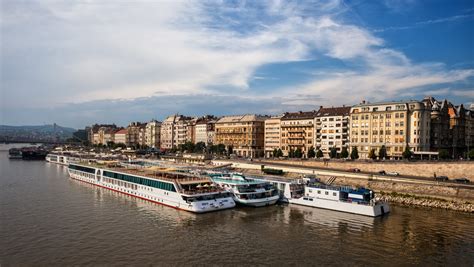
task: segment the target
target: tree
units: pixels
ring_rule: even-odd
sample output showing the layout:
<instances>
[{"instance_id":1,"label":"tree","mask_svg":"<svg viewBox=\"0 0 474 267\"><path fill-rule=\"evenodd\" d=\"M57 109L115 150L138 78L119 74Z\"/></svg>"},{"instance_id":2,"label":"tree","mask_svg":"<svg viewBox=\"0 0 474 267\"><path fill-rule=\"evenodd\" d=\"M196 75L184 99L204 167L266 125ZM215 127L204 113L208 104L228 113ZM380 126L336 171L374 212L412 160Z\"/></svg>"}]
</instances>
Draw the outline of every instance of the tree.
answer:
<instances>
[{"instance_id":1,"label":"tree","mask_svg":"<svg viewBox=\"0 0 474 267\"><path fill-rule=\"evenodd\" d=\"M468 153L467 158L470 159L474 159L474 149L471 149Z\"/></svg>"},{"instance_id":2,"label":"tree","mask_svg":"<svg viewBox=\"0 0 474 267\"><path fill-rule=\"evenodd\" d=\"M444 149L440 149L439 152L439 158L442 159L449 159L450 157L448 150Z\"/></svg>"},{"instance_id":3,"label":"tree","mask_svg":"<svg viewBox=\"0 0 474 267\"><path fill-rule=\"evenodd\" d=\"M279 148L277 153L277 157L283 157L283 153L281 149L282 148Z\"/></svg>"},{"instance_id":4,"label":"tree","mask_svg":"<svg viewBox=\"0 0 474 267\"><path fill-rule=\"evenodd\" d=\"M231 145L230 144L227 148L228 153L229 155L233 154L233 146Z\"/></svg>"},{"instance_id":5,"label":"tree","mask_svg":"<svg viewBox=\"0 0 474 267\"><path fill-rule=\"evenodd\" d=\"M385 145L382 145L382 146L379 151L379 159L385 159L387 156L387 151Z\"/></svg>"},{"instance_id":6,"label":"tree","mask_svg":"<svg viewBox=\"0 0 474 267\"><path fill-rule=\"evenodd\" d=\"M341 152L340 154L341 158L347 158L349 155L347 148L348 147L343 147Z\"/></svg>"},{"instance_id":7,"label":"tree","mask_svg":"<svg viewBox=\"0 0 474 267\"><path fill-rule=\"evenodd\" d=\"M226 150L226 148L224 144L218 144L217 147L217 153L223 155Z\"/></svg>"},{"instance_id":8,"label":"tree","mask_svg":"<svg viewBox=\"0 0 474 267\"><path fill-rule=\"evenodd\" d=\"M297 158L302 158L303 154L301 148L297 148L294 153L294 157Z\"/></svg>"},{"instance_id":9,"label":"tree","mask_svg":"<svg viewBox=\"0 0 474 267\"><path fill-rule=\"evenodd\" d=\"M200 142L196 143L194 147L194 151L192 152L197 153L203 153L206 147L206 144L203 142Z\"/></svg>"},{"instance_id":10,"label":"tree","mask_svg":"<svg viewBox=\"0 0 474 267\"><path fill-rule=\"evenodd\" d=\"M329 158L336 158L337 156L337 151L335 147L332 147L330 150L329 156L331 157Z\"/></svg>"},{"instance_id":11,"label":"tree","mask_svg":"<svg viewBox=\"0 0 474 267\"><path fill-rule=\"evenodd\" d=\"M402 153L402 157L405 159L410 159L412 157L412 153L409 148L410 147L406 146L404 152Z\"/></svg>"},{"instance_id":12,"label":"tree","mask_svg":"<svg viewBox=\"0 0 474 267\"><path fill-rule=\"evenodd\" d=\"M375 149L371 149L369 152L368 157L374 160L377 158L376 152Z\"/></svg>"},{"instance_id":13,"label":"tree","mask_svg":"<svg viewBox=\"0 0 474 267\"><path fill-rule=\"evenodd\" d=\"M316 155L317 158L320 158L324 156L322 150L320 149L318 149Z\"/></svg>"},{"instance_id":14,"label":"tree","mask_svg":"<svg viewBox=\"0 0 474 267\"><path fill-rule=\"evenodd\" d=\"M294 150L291 148L290 148L288 153L288 157L291 158L295 157L294 156Z\"/></svg>"},{"instance_id":15,"label":"tree","mask_svg":"<svg viewBox=\"0 0 474 267\"><path fill-rule=\"evenodd\" d=\"M310 149L309 149L307 154L307 158L314 158L316 155L314 147L310 147Z\"/></svg>"},{"instance_id":16,"label":"tree","mask_svg":"<svg viewBox=\"0 0 474 267\"><path fill-rule=\"evenodd\" d=\"M353 159L354 160L359 158L358 150L357 147L353 147L350 155L351 159Z\"/></svg>"},{"instance_id":17,"label":"tree","mask_svg":"<svg viewBox=\"0 0 474 267\"><path fill-rule=\"evenodd\" d=\"M272 155L274 158L278 157L278 150L279 149L275 148L272 153Z\"/></svg>"}]
</instances>

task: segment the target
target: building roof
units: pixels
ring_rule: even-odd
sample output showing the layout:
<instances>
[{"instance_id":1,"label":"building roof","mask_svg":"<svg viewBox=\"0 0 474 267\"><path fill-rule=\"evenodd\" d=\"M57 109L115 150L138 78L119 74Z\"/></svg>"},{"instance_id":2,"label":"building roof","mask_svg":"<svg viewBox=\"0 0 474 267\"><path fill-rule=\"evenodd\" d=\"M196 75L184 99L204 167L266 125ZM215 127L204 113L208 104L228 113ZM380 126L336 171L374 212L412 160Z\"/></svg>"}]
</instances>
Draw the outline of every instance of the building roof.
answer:
<instances>
[{"instance_id":1,"label":"building roof","mask_svg":"<svg viewBox=\"0 0 474 267\"><path fill-rule=\"evenodd\" d=\"M241 115L225 116L217 120L216 124L222 123L241 122L263 121L267 118L269 117L267 116L258 115L252 114L244 114L246 115Z\"/></svg>"},{"instance_id":2,"label":"building roof","mask_svg":"<svg viewBox=\"0 0 474 267\"><path fill-rule=\"evenodd\" d=\"M353 107L373 106L382 105L387 105L402 104L415 103L419 103L422 101L414 100L403 100L399 101L394 101L376 102L368 102L362 101L362 103L354 105Z\"/></svg>"},{"instance_id":3,"label":"building roof","mask_svg":"<svg viewBox=\"0 0 474 267\"><path fill-rule=\"evenodd\" d=\"M315 110L311 111L304 112L302 111L296 112L288 112L284 113L282 118L281 119L281 120L285 120L304 119L313 119L316 117L317 111Z\"/></svg>"},{"instance_id":4,"label":"building roof","mask_svg":"<svg viewBox=\"0 0 474 267\"><path fill-rule=\"evenodd\" d=\"M351 107L347 107L343 106L344 107L334 107L326 108L322 107L318 110L316 115L317 117L330 116L348 116L350 113Z\"/></svg>"},{"instance_id":5,"label":"building roof","mask_svg":"<svg viewBox=\"0 0 474 267\"><path fill-rule=\"evenodd\" d=\"M114 133L117 134L128 134L128 130L126 129L122 129L116 132Z\"/></svg>"}]
</instances>

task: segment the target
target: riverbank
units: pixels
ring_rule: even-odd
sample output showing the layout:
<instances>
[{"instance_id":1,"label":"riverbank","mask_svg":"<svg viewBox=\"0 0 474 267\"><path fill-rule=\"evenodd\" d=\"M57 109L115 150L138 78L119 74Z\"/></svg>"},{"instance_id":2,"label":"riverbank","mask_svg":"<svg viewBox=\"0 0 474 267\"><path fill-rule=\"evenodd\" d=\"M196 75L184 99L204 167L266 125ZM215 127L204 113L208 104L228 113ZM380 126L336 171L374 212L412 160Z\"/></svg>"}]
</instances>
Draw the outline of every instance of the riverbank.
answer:
<instances>
[{"instance_id":1,"label":"riverbank","mask_svg":"<svg viewBox=\"0 0 474 267\"><path fill-rule=\"evenodd\" d=\"M391 203L395 203L406 206L414 206L436 208L470 213L474 213L474 204L467 202L460 202L453 200L449 200L438 198L420 196L400 193L392 192L384 192L382 191L377 193L378 195L378 199Z\"/></svg>"},{"instance_id":2,"label":"riverbank","mask_svg":"<svg viewBox=\"0 0 474 267\"><path fill-rule=\"evenodd\" d=\"M337 177L334 181L334 185L348 185L356 187L364 187L372 189L378 196L382 200L407 206L413 206L437 208L457 211L470 213L474 213L474 191L471 189L465 189L448 186L441 184L434 185L414 184L401 182L373 181L356 178L342 177ZM245 169L235 169L235 171L241 172L249 176L262 174L259 170ZM282 177L290 179L301 177L302 174L294 172L287 172ZM330 178L327 176L318 176L324 183Z\"/></svg>"}]
</instances>

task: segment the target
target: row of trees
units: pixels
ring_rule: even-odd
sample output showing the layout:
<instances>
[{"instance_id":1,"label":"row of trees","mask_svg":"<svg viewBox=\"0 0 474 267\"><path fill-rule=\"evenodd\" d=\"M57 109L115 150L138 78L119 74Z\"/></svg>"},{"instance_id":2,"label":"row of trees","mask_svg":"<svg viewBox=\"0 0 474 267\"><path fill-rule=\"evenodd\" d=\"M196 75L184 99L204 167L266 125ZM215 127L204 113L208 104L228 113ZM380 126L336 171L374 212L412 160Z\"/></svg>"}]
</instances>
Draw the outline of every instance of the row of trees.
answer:
<instances>
[{"instance_id":1,"label":"row of trees","mask_svg":"<svg viewBox=\"0 0 474 267\"><path fill-rule=\"evenodd\" d=\"M227 146L227 147L223 144L212 145L207 145L203 142L199 142L195 144L192 142L188 141L183 144L178 145L178 147L170 150L174 153L180 151L180 152L195 153L206 153L222 155L229 155L233 153L233 147L231 146Z\"/></svg>"},{"instance_id":2,"label":"row of trees","mask_svg":"<svg viewBox=\"0 0 474 267\"><path fill-rule=\"evenodd\" d=\"M312 147L307 151L306 155L304 155L304 154L300 148L294 149L296 150L291 149L289 150L288 155L289 158L301 158L304 156L306 156L306 158L321 158L323 157L323 153L321 149L316 150L314 149L316 148ZM329 154L330 158L348 158L349 156L353 159L358 159L359 157L358 153L357 148L353 148L353 149L350 155L346 147L344 147L340 153L338 153L336 148L335 147L331 148L331 149ZM273 157L284 157L283 153L281 149L274 149L272 153Z\"/></svg>"}]
</instances>

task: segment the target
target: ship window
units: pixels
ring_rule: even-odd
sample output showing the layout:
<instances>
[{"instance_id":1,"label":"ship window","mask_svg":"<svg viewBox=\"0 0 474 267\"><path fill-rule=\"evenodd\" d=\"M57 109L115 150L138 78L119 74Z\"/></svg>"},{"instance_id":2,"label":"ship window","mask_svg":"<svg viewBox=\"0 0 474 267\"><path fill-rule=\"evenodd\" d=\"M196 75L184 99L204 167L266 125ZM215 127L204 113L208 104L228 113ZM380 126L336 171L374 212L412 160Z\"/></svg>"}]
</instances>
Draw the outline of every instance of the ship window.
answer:
<instances>
[{"instance_id":1,"label":"ship window","mask_svg":"<svg viewBox=\"0 0 474 267\"><path fill-rule=\"evenodd\" d=\"M319 190L316 192L319 194L321 194L321 191Z\"/></svg>"},{"instance_id":2,"label":"ship window","mask_svg":"<svg viewBox=\"0 0 474 267\"><path fill-rule=\"evenodd\" d=\"M338 195L334 192L333 195L334 196Z\"/></svg>"},{"instance_id":3,"label":"ship window","mask_svg":"<svg viewBox=\"0 0 474 267\"><path fill-rule=\"evenodd\" d=\"M326 195L328 195L330 193L326 191L325 194Z\"/></svg>"}]
</instances>

